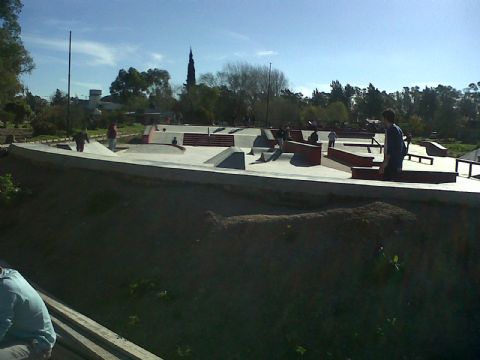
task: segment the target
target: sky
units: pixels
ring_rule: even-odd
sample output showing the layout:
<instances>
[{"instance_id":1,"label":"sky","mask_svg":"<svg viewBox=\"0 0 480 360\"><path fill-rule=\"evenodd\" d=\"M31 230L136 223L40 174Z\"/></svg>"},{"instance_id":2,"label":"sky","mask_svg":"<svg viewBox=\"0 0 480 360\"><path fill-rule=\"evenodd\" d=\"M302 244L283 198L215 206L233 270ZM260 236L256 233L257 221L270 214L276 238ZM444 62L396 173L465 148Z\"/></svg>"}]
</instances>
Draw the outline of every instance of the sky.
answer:
<instances>
[{"instance_id":1,"label":"sky","mask_svg":"<svg viewBox=\"0 0 480 360\"><path fill-rule=\"evenodd\" d=\"M331 80L338 80L343 84L365 87L370 83L382 90L389 92L400 90L405 86L434 86L441 84L463 89L470 83L480 81L480 49L479 30L480 0L224 0L23 0L24 6L20 18L24 45L33 57L36 67L31 73L22 77L23 82L33 94L49 98L57 88L66 92L68 73L68 36L72 30L71 95L86 98L90 89L101 89L104 95L109 95L109 87L121 69L135 68L140 71L155 68L165 69L171 74L171 85L181 86L186 81L189 50L192 46L197 78L203 73L220 71L226 63L245 62L268 66L283 71L289 82L289 88L310 97L313 89L329 92Z\"/></svg>"}]
</instances>

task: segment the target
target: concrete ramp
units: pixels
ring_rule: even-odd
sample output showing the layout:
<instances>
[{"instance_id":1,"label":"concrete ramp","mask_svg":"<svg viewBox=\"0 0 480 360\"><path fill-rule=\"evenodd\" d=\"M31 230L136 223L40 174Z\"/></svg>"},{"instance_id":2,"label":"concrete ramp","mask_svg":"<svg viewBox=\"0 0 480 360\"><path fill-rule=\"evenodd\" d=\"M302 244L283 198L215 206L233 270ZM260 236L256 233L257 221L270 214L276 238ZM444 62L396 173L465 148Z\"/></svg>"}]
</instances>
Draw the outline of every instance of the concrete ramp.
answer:
<instances>
[{"instance_id":1,"label":"concrete ramp","mask_svg":"<svg viewBox=\"0 0 480 360\"><path fill-rule=\"evenodd\" d=\"M91 140L90 143L85 143L83 152L85 153L101 155L110 156L118 156L118 155L110 150L102 144L95 140ZM71 150L76 151L76 146L75 142L67 142L69 143L57 144L56 147L58 148L66 150Z\"/></svg>"},{"instance_id":2,"label":"concrete ramp","mask_svg":"<svg viewBox=\"0 0 480 360\"><path fill-rule=\"evenodd\" d=\"M263 162L266 162L273 161L279 158L282 154L282 152L278 149L274 150L276 151L268 151L262 152L259 160Z\"/></svg>"},{"instance_id":3,"label":"concrete ramp","mask_svg":"<svg viewBox=\"0 0 480 360\"><path fill-rule=\"evenodd\" d=\"M245 161L245 153L239 148L232 146L221 152L215 156L204 162L207 163L212 164L215 166L213 167L224 168L239 169L246 170Z\"/></svg>"}]
</instances>

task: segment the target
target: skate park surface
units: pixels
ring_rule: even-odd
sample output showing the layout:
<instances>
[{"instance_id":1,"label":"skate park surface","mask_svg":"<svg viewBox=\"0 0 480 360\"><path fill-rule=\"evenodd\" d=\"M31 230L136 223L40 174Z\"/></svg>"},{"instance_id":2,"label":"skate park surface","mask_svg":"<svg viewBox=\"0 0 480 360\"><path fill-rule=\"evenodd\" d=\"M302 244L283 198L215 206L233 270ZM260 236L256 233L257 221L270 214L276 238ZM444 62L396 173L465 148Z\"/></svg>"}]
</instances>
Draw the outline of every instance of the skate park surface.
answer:
<instances>
[{"instance_id":1,"label":"skate park surface","mask_svg":"<svg viewBox=\"0 0 480 360\"><path fill-rule=\"evenodd\" d=\"M323 190L316 190L338 195L375 197L380 196L414 199L428 198L444 201L480 203L480 180L473 177L467 178L468 166L460 163L456 183L430 184L408 183L352 179L350 166L331 159L327 156L328 131L319 131L319 141L322 145L322 165L310 166L300 154L283 153L276 149L270 149L261 129L255 128L239 128L175 125L160 125L157 130L147 127L146 131L150 134L149 144L128 144L116 152L112 152L96 141L86 144L84 154L40 144L12 144L11 153L18 156L75 167L88 167L100 170L122 172L122 164L129 167L129 174L159 177L172 175L161 174L161 169L188 170L189 176L179 175L185 181L215 182L222 175L241 176L235 182L239 184L249 176L251 183L264 183L267 178L279 180L270 183L285 186L286 181L305 181L323 184ZM195 146L183 145L184 133L226 135L233 135L236 148L244 152L245 171L243 167L231 168L218 168L210 160L225 151L228 147L210 146ZM359 138L338 138L334 148L358 155L374 157L374 162L382 162L383 156L379 147L366 148L371 139ZM433 164L418 161L414 156L411 160L404 159L403 170L455 172L455 158L447 157L433 157ZM412 155L427 156L425 147L411 144L409 150ZM375 134L376 144L384 144L384 134ZM298 183L289 184L288 188L302 190ZM473 167L473 175L480 174L480 167ZM307 139L312 131L303 131L303 138ZM131 170L136 165L150 170ZM170 145L175 137L179 146ZM225 178L220 182L226 184L230 181ZM88 160L93 160L94 165L88 165ZM420 195L423 190L429 193Z\"/></svg>"}]
</instances>

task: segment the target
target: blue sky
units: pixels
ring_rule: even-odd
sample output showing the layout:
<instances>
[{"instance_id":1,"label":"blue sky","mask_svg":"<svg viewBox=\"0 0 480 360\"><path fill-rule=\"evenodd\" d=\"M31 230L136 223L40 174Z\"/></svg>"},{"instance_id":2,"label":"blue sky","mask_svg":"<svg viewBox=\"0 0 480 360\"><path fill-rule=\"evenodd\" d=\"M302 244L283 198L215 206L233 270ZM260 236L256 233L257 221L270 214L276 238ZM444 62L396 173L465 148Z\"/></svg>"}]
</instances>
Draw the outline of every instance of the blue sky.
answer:
<instances>
[{"instance_id":1,"label":"blue sky","mask_svg":"<svg viewBox=\"0 0 480 360\"><path fill-rule=\"evenodd\" d=\"M24 44L34 58L36 66L32 73L23 77L24 84L35 94L48 97L58 88L66 91L68 64L68 31L72 29L72 94L84 99L90 88L102 89L105 96L120 69L132 66L140 70L156 67L170 71L172 85L181 85L186 79L189 46L193 48L197 77L202 73L219 71L228 62L244 62L269 65L283 71L288 79L290 88L310 96L313 88L328 91L330 82L337 79L341 82L363 87L370 82L383 91L401 90L403 86L434 86L440 83L462 89L472 82L480 81L480 49L479 30L480 0L316 0L204 0L23 0L24 5L20 19Z\"/></svg>"}]
</instances>

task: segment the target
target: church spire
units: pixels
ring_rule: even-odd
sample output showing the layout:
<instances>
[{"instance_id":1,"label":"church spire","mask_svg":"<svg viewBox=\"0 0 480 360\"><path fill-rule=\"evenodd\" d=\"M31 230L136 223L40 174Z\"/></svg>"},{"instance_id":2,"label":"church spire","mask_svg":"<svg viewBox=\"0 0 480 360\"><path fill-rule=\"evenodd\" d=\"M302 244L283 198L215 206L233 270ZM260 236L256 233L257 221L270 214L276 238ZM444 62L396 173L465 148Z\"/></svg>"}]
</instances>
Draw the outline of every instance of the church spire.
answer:
<instances>
[{"instance_id":1,"label":"church spire","mask_svg":"<svg viewBox=\"0 0 480 360\"><path fill-rule=\"evenodd\" d=\"M187 89L196 84L195 73L195 69L192 51L191 46L190 49L188 66L187 78L186 83Z\"/></svg>"}]
</instances>

